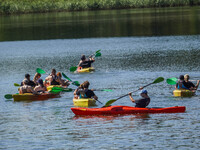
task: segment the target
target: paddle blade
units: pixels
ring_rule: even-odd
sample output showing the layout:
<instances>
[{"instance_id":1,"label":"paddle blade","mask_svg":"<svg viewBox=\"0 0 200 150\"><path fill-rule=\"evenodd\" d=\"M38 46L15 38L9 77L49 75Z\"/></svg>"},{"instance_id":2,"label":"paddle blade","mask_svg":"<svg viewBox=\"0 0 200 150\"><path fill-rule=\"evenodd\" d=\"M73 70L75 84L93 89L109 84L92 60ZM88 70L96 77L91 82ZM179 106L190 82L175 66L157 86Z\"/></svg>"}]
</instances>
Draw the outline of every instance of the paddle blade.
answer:
<instances>
[{"instance_id":1,"label":"paddle blade","mask_svg":"<svg viewBox=\"0 0 200 150\"><path fill-rule=\"evenodd\" d=\"M70 72L73 72L77 70L77 67L76 66L72 66L71 68L70 66Z\"/></svg>"},{"instance_id":2,"label":"paddle blade","mask_svg":"<svg viewBox=\"0 0 200 150\"><path fill-rule=\"evenodd\" d=\"M36 72L41 74L45 74L46 72L40 68L38 68L37 67Z\"/></svg>"},{"instance_id":3,"label":"paddle blade","mask_svg":"<svg viewBox=\"0 0 200 150\"><path fill-rule=\"evenodd\" d=\"M62 72L63 77L70 81L73 81L63 73Z\"/></svg>"},{"instance_id":4,"label":"paddle blade","mask_svg":"<svg viewBox=\"0 0 200 150\"><path fill-rule=\"evenodd\" d=\"M12 99L13 98L12 94L6 94L4 97L7 99Z\"/></svg>"},{"instance_id":5,"label":"paddle blade","mask_svg":"<svg viewBox=\"0 0 200 150\"><path fill-rule=\"evenodd\" d=\"M173 77L168 79L167 78L166 82L171 85L175 85L177 81L177 78Z\"/></svg>"},{"instance_id":6,"label":"paddle blade","mask_svg":"<svg viewBox=\"0 0 200 150\"><path fill-rule=\"evenodd\" d=\"M18 86L16 87L20 86L22 86L16 83L14 83L14 86Z\"/></svg>"},{"instance_id":7,"label":"paddle blade","mask_svg":"<svg viewBox=\"0 0 200 150\"><path fill-rule=\"evenodd\" d=\"M95 57L100 57L101 55L100 51L99 53L97 53L96 52Z\"/></svg>"},{"instance_id":8,"label":"paddle blade","mask_svg":"<svg viewBox=\"0 0 200 150\"><path fill-rule=\"evenodd\" d=\"M164 82L164 78L162 77L158 77L158 78L154 80L153 84L162 82L163 80Z\"/></svg>"},{"instance_id":9,"label":"paddle blade","mask_svg":"<svg viewBox=\"0 0 200 150\"><path fill-rule=\"evenodd\" d=\"M62 91L58 90L52 90L48 92L54 94L58 94Z\"/></svg>"},{"instance_id":10,"label":"paddle blade","mask_svg":"<svg viewBox=\"0 0 200 150\"><path fill-rule=\"evenodd\" d=\"M102 49L98 50L97 49L96 53L99 53L101 50Z\"/></svg>"},{"instance_id":11,"label":"paddle blade","mask_svg":"<svg viewBox=\"0 0 200 150\"><path fill-rule=\"evenodd\" d=\"M118 99L112 99L108 101L103 107L108 107L109 106L117 100Z\"/></svg>"},{"instance_id":12,"label":"paddle blade","mask_svg":"<svg viewBox=\"0 0 200 150\"><path fill-rule=\"evenodd\" d=\"M77 81L72 82L73 85L80 86L80 83Z\"/></svg>"}]
</instances>

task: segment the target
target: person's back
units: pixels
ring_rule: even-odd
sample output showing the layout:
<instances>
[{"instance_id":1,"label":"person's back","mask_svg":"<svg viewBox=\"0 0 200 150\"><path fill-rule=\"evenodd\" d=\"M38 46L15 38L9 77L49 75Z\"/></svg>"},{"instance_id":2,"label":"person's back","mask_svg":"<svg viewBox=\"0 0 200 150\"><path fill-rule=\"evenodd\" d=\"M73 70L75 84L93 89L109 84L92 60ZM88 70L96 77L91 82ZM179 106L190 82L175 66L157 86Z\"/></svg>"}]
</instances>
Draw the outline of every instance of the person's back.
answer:
<instances>
[{"instance_id":1,"label":"person's back","mask_svg":"<svg viewBox=\"0 0 200 150\"><path fill-rule=\"evenodd\" d=\"M23 84L24 85L20 87L19 90L19 94L30 93L36 94L36 92L32 89L34 88L29 85L28 84L28 80L25 80Z\"/></svg>"},{"instance_id":2,"label":"person's back","mask_svg":"<svg viewBox=\"0 0 200 150\"><path fill-rule=\"evenodd\" d=\"M81 60L78 66L79 67L83 68L87 68L91 67L91 64L95 61L94 58L92 58L86 59L85 55L82 55Z\"/></svg>"},{"instance_id":3,"label":"person's back","mask_svg":"<svg viewBox=\"0 0 200 150\"><path fill-rule=\"evenodd\" d=\"M43 93L48 90L46 88L43 84L43 80L41 79L40 79L38 80L38 84L34 89L36 92Z\"/></svg>"},{"instance_id":4,"label":"person's back","mask_svg":"<svg viewBox=\"0 0 200 150\"><path fill-rule=\"evenodd\" d=\"M37 85L31 80L30 79L30 75L29 74L25 74L25 77L21 84L21 86L25 85L23 83L26 81L28 81L27 84L28 85L32 87L35 87Z\"/></svg>"}]
</instances>

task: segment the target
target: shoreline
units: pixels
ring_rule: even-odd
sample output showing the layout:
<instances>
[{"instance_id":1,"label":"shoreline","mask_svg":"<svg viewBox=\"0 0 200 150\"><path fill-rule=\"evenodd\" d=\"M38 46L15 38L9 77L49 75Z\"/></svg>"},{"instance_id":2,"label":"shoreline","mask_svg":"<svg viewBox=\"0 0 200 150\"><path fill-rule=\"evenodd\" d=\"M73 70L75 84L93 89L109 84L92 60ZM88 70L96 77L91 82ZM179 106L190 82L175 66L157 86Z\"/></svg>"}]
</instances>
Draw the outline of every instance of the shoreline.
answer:
<instances>
[{"instance_id":1,"label":"shoreline","mask_svg":"<svg viewBox=\"0 0 200 150\"><path fill-rule=\"evenodd\" d=\"M60 12L67 12L80 11L101 10L123 9L140 8L162 8L173 7L194 6L200 6L200 1L198 0L170 0L172 1L166 0L98 0L100 1L94 0L63 0L32 0L34 1L20 0L17 4L15 0L11 0L3 1L5 0L0 0L0 16L5 15L20 14L39 13Z\"/></svg>"}]
</instances>

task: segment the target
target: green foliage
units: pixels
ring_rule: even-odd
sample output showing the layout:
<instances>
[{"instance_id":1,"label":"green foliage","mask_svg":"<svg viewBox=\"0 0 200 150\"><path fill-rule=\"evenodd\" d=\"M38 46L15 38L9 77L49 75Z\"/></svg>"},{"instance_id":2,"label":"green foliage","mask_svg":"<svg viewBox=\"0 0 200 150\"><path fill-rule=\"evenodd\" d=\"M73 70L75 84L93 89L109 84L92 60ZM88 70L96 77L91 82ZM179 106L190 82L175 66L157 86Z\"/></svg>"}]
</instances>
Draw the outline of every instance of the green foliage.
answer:
<instances>
[{"instance_id":1,"label":"green foliage","mask_svg":"<svg viewBox=\"0 0 200 150\"><path fill-rule=\"evenodd\" d=\"M181 6L185 6L200 5L200 0L0 0L0 14L24 13L42 12L63 11L71 11L88 10L109 9L130 8L134 8L155 7L166 7Z\"/></svg>"}]
</instances>

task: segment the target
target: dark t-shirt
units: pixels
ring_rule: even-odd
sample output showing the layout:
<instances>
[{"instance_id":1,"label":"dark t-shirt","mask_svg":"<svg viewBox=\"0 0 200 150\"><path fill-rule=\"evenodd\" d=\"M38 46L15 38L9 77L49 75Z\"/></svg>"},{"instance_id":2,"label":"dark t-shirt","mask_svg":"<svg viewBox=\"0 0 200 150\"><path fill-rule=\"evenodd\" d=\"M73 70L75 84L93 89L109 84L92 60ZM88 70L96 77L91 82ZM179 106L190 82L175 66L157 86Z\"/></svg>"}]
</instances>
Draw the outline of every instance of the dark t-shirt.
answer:
<instances>
[{"instance_id":1,"label":"dark t-shirt","mask_svg":"<svg viewBox=\"0 0 200 150\"><path fill-rule=\"evenodd\" d=\"M91 67L91 64L95 61L91 60L85 60L87 61L81 62L79 66L83 68L87 68Z\"/></svg>"},{"instance_id":2,"label":"dark t-shirt","mask_svg":"<svg viewBox=\"0 0 200 150\"><path fill-rule=\"evenodd\" d=\"M90 98L94 96L95 95L93 91L88 89L82 90L84 89L78 89L76 93L77 95L81 95L82 98Z\"/></svg>"},{"instance_id":3,"label":"dark t-shirt","mask_svg":"<svg viewBox=\"0 0 200 150\"><path fill-rule=\"evenodd\" d=\"M136 105L135 106L135 107L144 108L149 105L150 101L150 98L140 98L142 99L135 100Z\"/></svg>"},{"instance_id":4,"label":"dark t-shirt","mask_svg":"<svg viewBox=\"0 0 200 150\"><path fill-rule=\"evenodd\" d=\"M189 81L187 82L185 82L185 87L189 89L189 88L194 87L196 86L191 82Z\"/></svg>"}]
</instances>

